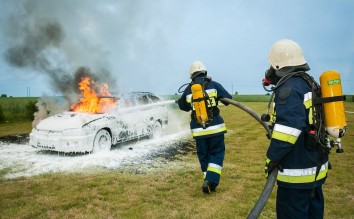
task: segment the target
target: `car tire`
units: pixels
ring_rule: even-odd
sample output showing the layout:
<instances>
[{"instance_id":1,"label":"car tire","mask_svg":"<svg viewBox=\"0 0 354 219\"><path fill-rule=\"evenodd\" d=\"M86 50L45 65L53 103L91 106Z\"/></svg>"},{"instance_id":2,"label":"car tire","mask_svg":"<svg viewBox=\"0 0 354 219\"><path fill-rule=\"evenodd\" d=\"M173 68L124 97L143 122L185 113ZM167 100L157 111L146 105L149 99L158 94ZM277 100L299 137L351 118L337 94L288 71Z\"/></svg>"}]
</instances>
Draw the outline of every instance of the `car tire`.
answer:
<instances>
[{"instance_id":1,"label":"car tire","mask_svg":"<svg viewBox=\"0 0 354 219\"><path fill-rule=\"evenodd\" d=\"M149 137L150 139L157 138L161 137L162 135L162 126L160 122L159 121L155 121L155 123L153 124L151 132Z\"/></svg>"},{"instance_id":2,"label":"car tire","mask_svg":"<svg viewBox=\"0 0 354 219\"><path fill-rule=\"evenodd\" d=\"M98 131L94 139L93 146L93 152L104 151L109 151L111 147L112 143L112 139L110 134L107 130L103 129L100 129L102 130Z\"/></svg>"}]
</instances>

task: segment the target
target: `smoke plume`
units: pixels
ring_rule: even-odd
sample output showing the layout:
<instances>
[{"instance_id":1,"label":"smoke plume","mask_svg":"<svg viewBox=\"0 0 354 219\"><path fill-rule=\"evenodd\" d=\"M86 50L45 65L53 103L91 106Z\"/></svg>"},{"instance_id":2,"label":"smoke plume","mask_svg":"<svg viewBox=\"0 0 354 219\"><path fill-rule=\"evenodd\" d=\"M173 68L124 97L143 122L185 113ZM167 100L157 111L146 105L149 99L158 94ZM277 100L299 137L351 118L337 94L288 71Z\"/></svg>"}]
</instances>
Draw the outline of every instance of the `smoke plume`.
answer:
<instances>
[{"instance_id":1,"label":"smoke plume","mask_svg":"<svg viewBox=\"0 0 354 219\"><path fill-rule=\"evenodd\" d=\"M35 0L30 2L26 1L18 1L15 7L17 7L16 14L12 14L7 22L7 27L6 31L8 39L8 47L2 55L8 64L14 67L23 69L25 75L28 68L33 72L44 75L53 93L61 95L66 99L67 103L49 101L49 98L43 98L37 105L39 111L36 115L39 119L49 115L48 112L54 112L56 108L62 110L68 110L72 104L76 102L80 93L78 85L82 78L87 76L91 77L94 81L102 83L107 83L110 89L116 89L116 80L108 69L107 56L103 49L87 40L82 40L79 44L73 36L68 37L65 31L65 27L72 28L67 19L68 10L72 8L64 2L65 7L61 7L55 6L56 2L50 1L45 2Z\"/></svg>"},{"instance_id":2,"label":"smoke plume","mask_svg":"<svg viewBox=\"0 0 354 219\"><path fill-rule=\"evenodd\" d=\"M52 87L55 92L59 92L65 96L69 96L72 93L73 83L71 75L67 69L67 63L60 63L56 60L55 53L59 53L61 44L65 36L65 34L60 24L56 21L49 21L43 24L40 22L33 27L29 27L23 30L20 35L19 43L8 48L4 53L5 59L12 66L20 68L30 68L39 73L46 74Z\"/></svg>"},{"instance_id":3,"label":"smoke plume","mask_svg":"<svg viewBox=\"0 0 354 219\"><path fill-rule=\"evenodd\" d=\"M109 70L109 65L107 62L107 52L96 43L92 36L80 35L77 29L81 28L78 23L73 24L73 21L67 18L69 14L78 14L77 7L73 7L75 3L68 2L44 1L32 0L34 1L19 1L13 4L16 9L7 21L6 31L8 39L8 47L4 53L4 58L12 67L24 69L24 75L26 69L30 69L35 72L45 75L51 88L53 93L62 95L69 101L73 101L72 97L79 93L77 87L81 76L93 76L96 81L108 83L110 88L115 89L116 83L115 79ZM65 29L72 30L71 34L67 34ZM76 30L73 36L73 27Z\"/></svg>"},{"instance_id":4,"label":"smoke plume","mask_svg":"<svg viewBox=\"0 0 354 219\"><path fill-rule=\"evenodd\" d=\"M65 34L63 28L57 21L48 21L45 23L39 22L33 27L22 32L20 42L5 51L5 60L11 65L15 67L22 68L26 67L35 70L40 73L47 75L50 83L54 92L58 92L70 100L72 96L79 93L77 87L82 77L87 76L93 77L95 81L103 82L106 80L112 86L114 86L115 80L107 69L101 69L102 75L98 72L94 73L89 67L80 67L73 73L70 72L70 66L68 61L62 61L66 59L65 52L61 47Z\"/></svg>"}]
</instances>

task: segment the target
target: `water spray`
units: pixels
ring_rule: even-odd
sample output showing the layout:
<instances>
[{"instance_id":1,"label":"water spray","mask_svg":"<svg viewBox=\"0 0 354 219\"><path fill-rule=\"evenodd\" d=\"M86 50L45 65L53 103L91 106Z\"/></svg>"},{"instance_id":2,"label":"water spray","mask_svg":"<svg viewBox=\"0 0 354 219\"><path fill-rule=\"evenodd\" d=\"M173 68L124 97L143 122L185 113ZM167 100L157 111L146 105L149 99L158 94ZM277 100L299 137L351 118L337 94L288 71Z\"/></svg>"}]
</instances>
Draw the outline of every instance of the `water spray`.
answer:
<instances>
[{"instance_id":1,"label":"water spray","mask_svg":"<svg viewBox=\"0 0 354 219\"><path fill-rule=\"evenodd\" d=\"M165 106L170 104L174 104L175 102L175 100L168 100L166 101L158 102L149 104L133 106L134 107L127 107L116 109L121 112L122 112L134 110L140 110L156 106Z\"/></svg>"}]
</instances>

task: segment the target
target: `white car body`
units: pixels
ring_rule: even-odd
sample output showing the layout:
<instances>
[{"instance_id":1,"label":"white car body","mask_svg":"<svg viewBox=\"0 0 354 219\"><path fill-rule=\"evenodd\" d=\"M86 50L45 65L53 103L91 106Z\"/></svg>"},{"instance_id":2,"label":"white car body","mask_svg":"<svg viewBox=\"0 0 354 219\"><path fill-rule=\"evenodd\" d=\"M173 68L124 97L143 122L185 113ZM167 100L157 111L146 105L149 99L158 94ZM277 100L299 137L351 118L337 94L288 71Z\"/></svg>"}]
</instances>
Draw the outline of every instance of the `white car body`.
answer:
<instances>
[{"instance_id":1,"label":"white car body","mask_svg":"<svg viewBox=\"0 0 354 219\"><path fill-rule=\"evenodd\" d=\"M30 134L30 146L43 150L48 150L68 153L71 152L78 152L82 153L100 150L109 150L111 146L121 142L137 139L147 136L160 135L162 130L168 123L168 113L165 105L160 103L157 97L150 93L139 93L140 97L145 96L144 105L136 105L124 108L119 106L112 112L101 114L92 114L67 111L59 114L54 115L43 120L34 128ZM156 98L151 100L150 96Z\"/></svg>"}]
</instances>

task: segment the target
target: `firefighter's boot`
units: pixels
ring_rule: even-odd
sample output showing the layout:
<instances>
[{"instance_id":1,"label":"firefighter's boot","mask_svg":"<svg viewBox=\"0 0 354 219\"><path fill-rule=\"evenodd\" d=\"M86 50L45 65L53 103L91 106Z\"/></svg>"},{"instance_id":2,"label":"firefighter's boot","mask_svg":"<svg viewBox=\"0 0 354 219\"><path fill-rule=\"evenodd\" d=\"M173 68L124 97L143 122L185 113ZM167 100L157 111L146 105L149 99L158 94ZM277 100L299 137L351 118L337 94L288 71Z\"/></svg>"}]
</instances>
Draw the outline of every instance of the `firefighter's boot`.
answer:
<instances>
[{"instance_id":1,"label":"firefighter's boot","mask_svg":"<svg viewBox=\"0 0 354 219\"><path fill-rule=\"evenodd\" d=\"M214 192L216 191L216 187L215 183L211 182L207 180L204 180L202 187L204 193L211 194L209 193Z\"/></svg>"},{"instance_id":2,"label":"firefighter's boot","mask_svg":"<svg viewBox=\"0 0 354 219\"><path fill-rule=\"evenodd\" d=\"M211 184L210 181L206 180L204 180L202 187L203 192L209 194L211 193L211 187L210 189Z\"/></svg>"}]
</instances>

